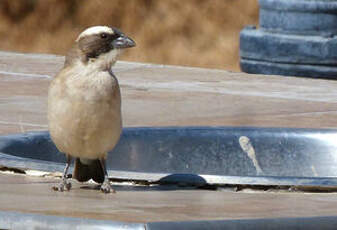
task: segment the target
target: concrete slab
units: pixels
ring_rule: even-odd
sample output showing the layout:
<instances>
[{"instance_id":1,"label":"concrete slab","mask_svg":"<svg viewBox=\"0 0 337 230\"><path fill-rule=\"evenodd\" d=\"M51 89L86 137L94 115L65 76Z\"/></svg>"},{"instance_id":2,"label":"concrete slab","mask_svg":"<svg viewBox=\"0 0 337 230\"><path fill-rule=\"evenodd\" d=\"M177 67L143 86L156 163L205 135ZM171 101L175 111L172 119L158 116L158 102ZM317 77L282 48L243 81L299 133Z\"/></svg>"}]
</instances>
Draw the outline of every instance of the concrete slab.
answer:
<instances>
[{"instance_id":1,"label":"concrete slab","mask_svg":"<svg viewBox=\"0 0 337 230\"><path fill-rule=\"evenodd\" d=\"M337 102L336 81L257 75L251 75L243 73L235 73L219 70L157 65L125 62L119 62L113 69L120 82L123 102L123 118L125 126L183 126L194 125L259 126L317 128L337 128ZM35 130L42 130L47 128L46 113L46 100L48 85L52 77L62 66L64 58L60 56L36 54L24 54L4 52L0 52L0 134L13 133Z\"/></svg>"},{"instance_id":2,"label":"concrete slab","mask_svg":"<svg viewBox=\"0 0 337 230\"><path fill-rule=\"evenodd\" d=\"M7 194L0 196L0 211L13 211L27 213L44 214L60 216L87 218L128 222L144 222L207 220L263 218L293 217L329 216L337 214L337 198L336 193L324 194L276 192L234 192L222 190L217 191L205 190L198 190L186 188L163 187L159 188L143 187L133 188L129 186L115 185L116 194L102 194L94 184L87 184L73 183L73 190L63 193L55 192L51 188L55 181L48 178L38 178L22 175L1 175L0 194Z\"/></svg>"}]
</instances>

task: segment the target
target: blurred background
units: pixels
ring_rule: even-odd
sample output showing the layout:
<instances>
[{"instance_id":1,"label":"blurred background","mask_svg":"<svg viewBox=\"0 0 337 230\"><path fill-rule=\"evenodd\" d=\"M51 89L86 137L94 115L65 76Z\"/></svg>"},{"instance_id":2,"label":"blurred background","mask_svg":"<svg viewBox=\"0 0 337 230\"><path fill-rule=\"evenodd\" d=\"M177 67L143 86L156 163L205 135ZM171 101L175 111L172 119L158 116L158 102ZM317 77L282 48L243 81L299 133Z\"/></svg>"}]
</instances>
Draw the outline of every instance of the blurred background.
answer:
<instances>
[{"instance_id":1,"label":"blurred background","mask_svg":"<svg viewBox=\"0 0 337 230\"><path fill-rule=\"evenodd\" d=\"M87 27L95 25L108 25L120 28L123 32L133 38L137 42L137 47L128 51L122 56L122 60L189 66L226 69L233 71L239 71L239 32L245 25L258 24L258 0L173 0L168 1L150 0L45 0L0 0L0 49L8 51L49 53L64 55L71 46L79 33Z\"/></svg>"}]
</instances>

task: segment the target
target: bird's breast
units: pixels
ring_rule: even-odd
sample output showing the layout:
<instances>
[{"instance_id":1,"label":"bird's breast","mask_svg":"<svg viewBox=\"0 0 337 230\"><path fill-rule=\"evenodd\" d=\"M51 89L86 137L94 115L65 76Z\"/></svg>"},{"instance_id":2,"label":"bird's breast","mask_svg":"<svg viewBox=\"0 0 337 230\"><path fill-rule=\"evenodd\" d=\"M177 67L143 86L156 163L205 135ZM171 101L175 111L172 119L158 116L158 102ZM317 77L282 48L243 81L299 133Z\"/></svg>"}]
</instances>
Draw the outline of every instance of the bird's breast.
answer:
<instances>
[{"instance_id":1,"label":"bird's breast","mask_svg":"<svg viewBox=\"0 0 337 230\"><path fill-rule=\"evenodd\" d=\"M89 158L96 158L112 149L117 142L120 136L122 123L121 116L121 101L119 85L116 79L107 72L102 72L91 75L82 76L69 74L65 79L59 77L55 78L50 87L48 99L48 116L50 133L52 138L59 150L75 156Z\"/></svg>"}]
</instances>

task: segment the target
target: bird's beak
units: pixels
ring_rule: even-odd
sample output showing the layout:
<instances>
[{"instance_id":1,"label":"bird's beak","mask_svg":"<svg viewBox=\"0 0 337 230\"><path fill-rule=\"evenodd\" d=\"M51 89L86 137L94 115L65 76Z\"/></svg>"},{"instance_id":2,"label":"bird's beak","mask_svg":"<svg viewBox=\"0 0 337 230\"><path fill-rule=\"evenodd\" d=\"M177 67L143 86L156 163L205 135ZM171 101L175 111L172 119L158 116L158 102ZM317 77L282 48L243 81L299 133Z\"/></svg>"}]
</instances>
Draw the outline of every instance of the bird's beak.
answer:
<instances>
[{"instance_id":1,"label":"bird's beak","mask_svg":"<svg viewBox=\"0 0 337 230\"><path fill-rule=\"evenodd\" d=\"M132 39L128 37L123 35L124 36L122 36L118 38L113 41L113 47L116 48L128 48L136 46L136 44Z\"/></svg>"}]
</instances>

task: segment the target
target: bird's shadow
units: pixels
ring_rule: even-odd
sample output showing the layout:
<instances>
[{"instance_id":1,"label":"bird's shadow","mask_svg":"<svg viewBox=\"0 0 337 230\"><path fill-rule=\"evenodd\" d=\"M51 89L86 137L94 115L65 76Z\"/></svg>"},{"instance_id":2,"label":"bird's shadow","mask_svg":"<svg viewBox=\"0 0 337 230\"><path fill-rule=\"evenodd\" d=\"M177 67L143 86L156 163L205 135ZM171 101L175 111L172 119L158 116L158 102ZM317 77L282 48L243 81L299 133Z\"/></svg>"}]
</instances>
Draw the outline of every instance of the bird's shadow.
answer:
<instances>
[{"instance_id":1,"label":"bird's shadow","mask_svg":"<svg viewBox=\"0 0 337 230\"><path fill-rule=\"evenodd\" d=\"M172 174L167 176L166 176L155 182L149 183L130 183L126 185L122 182L118 182L112 181L112 188L117 191L168 191L183 190L187 190L204 189L213 190L213 187L208 185L204 178L198 175L194 174ZM92 184L90 185L84 185L79 188L89 190L100 190L100 184Z\"/></svg>"},{"instance_id":2,"label":"bird's shadow","mask_svg":"<svg viewBox=\"0 0 337 230\"><path fill-rule=\"evenodd\" d=\"M201 187L194 186L190 186L170 185L117 185L113 184L112 187L114 190L118 192L119 191L167 191L186 190L190 190L201 189ZM96 191L100 190L100 185L82 185L84 186L80 186L80 189L88 190L92 190Z\"/></svg>"}]
</instances>

